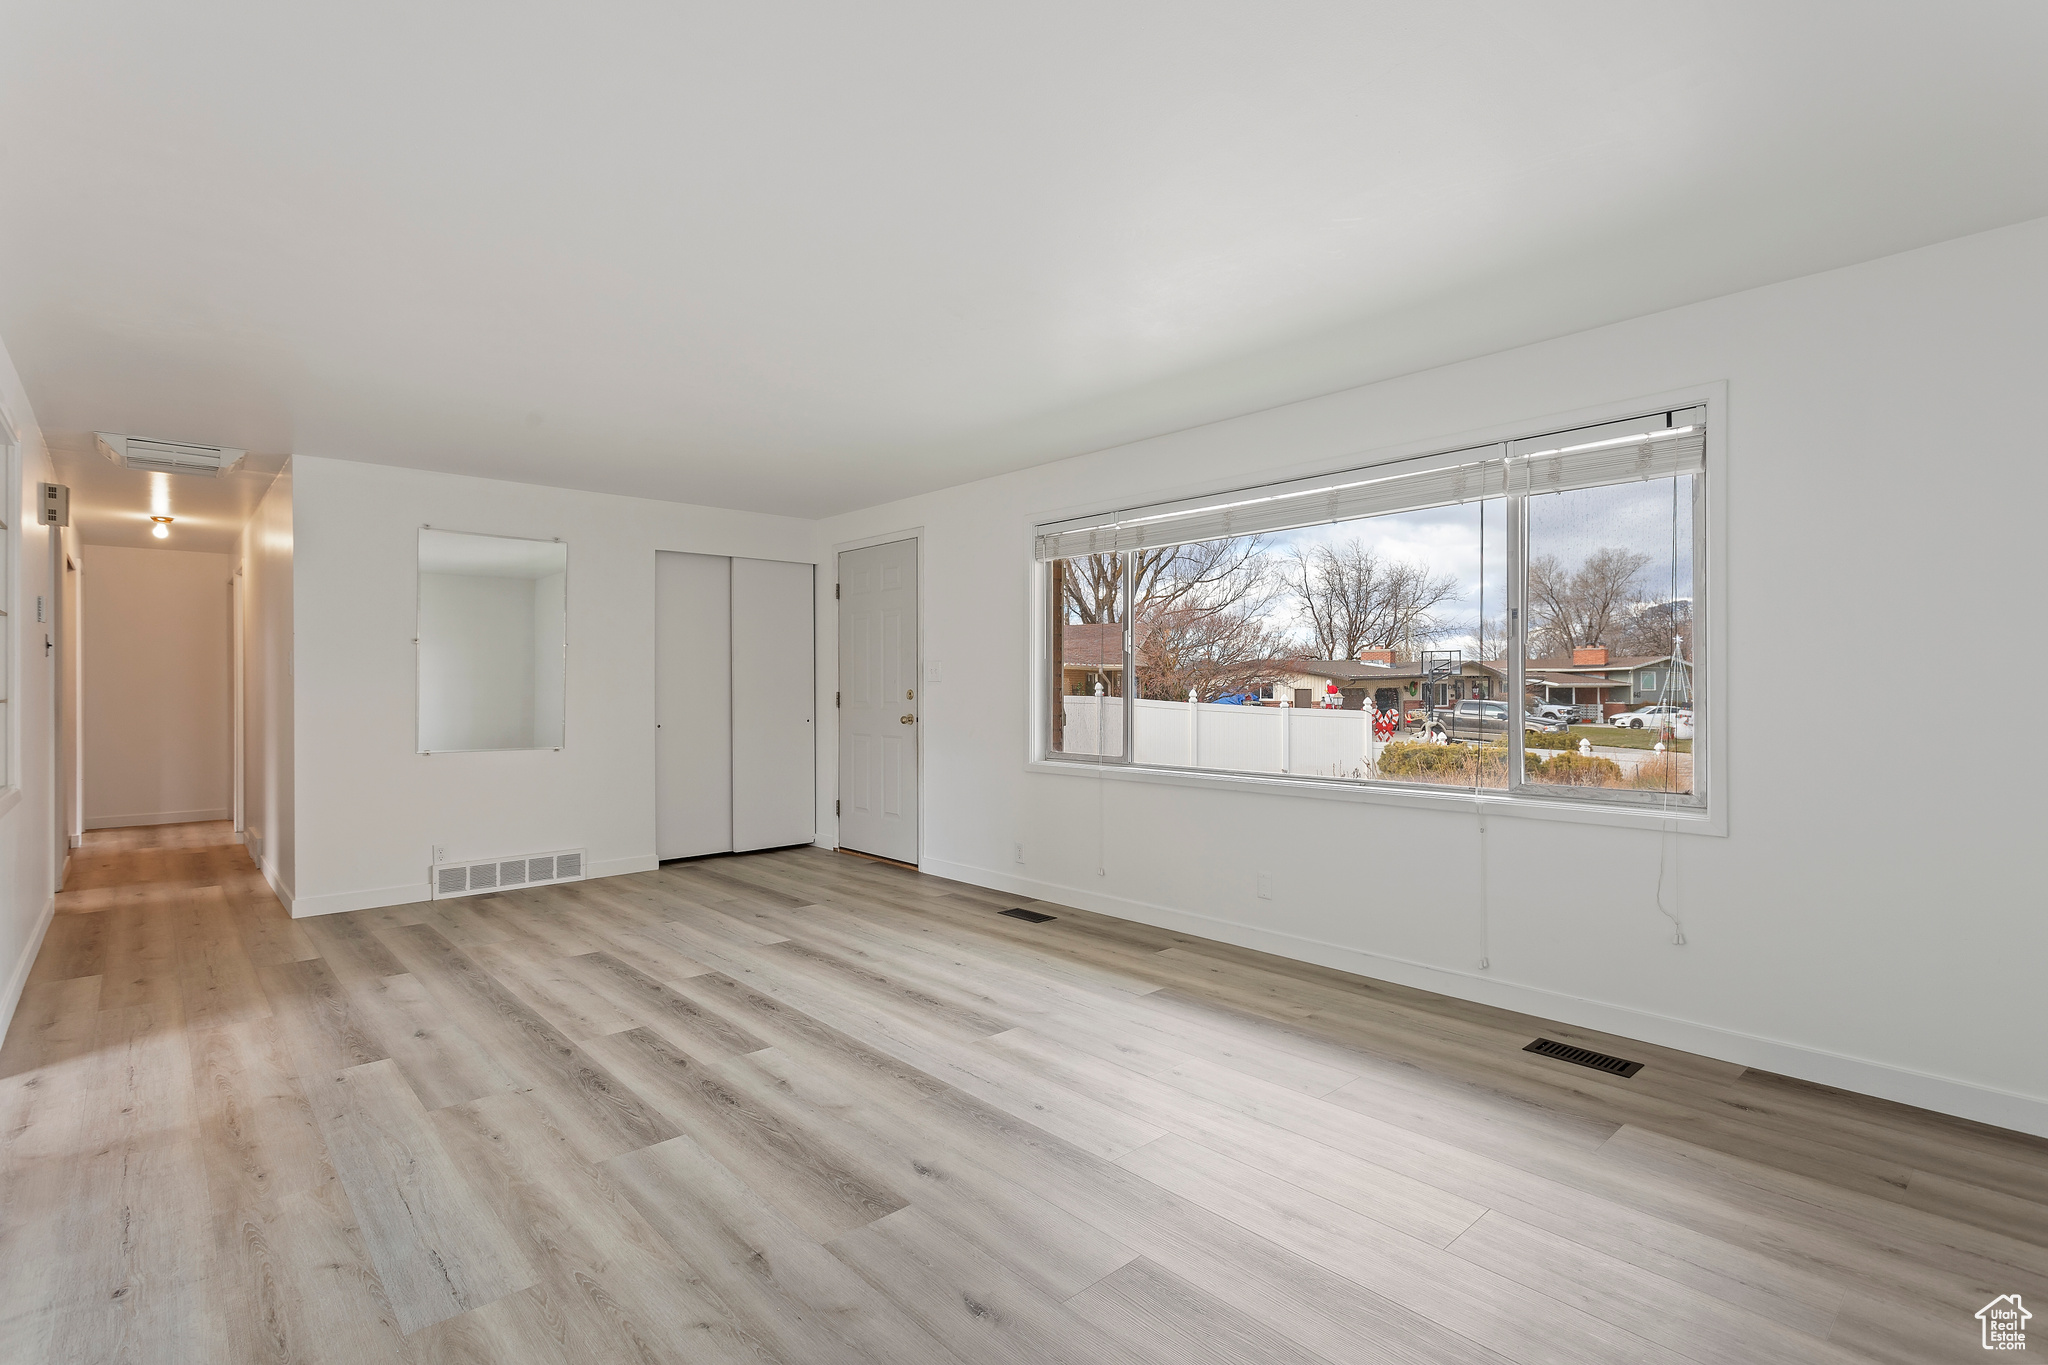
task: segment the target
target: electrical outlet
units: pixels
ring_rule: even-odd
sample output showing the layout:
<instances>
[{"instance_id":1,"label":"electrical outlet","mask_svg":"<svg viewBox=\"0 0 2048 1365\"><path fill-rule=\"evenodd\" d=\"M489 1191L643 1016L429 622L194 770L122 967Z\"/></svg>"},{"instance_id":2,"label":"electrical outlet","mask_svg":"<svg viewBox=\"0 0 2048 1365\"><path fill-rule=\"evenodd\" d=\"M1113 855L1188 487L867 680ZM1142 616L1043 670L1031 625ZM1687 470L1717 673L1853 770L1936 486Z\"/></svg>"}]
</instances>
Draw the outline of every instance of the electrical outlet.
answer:
<instances>
[{"instance_id":1,"label":"electrical outlet","mask_svg":"<svg viewBox=\"0 0 2048 1365\"><path fill-rule=\"evenodd\" d=\"M1255 878L1255 886L1257 898L1264 900L1273 900L1273 875L1268 872L1257 872Z\"/></svg>"},{"instance_id":2,"label":"electrical outlet","mask_svg":"<svg viewBox=\"0 0 2048 1365\"><path fill-rule=\"evenodd\" d=\"M1014 844L1014 861L1020 864L1025 863L1025 858L1024 845L1020 841Z\"/></svg>"},{"instance_id":3,"label":"electrical outlet","mask_svg":"<svg viewBox=\"0 0 2048 1365\"><path fill-rule=\"evenodd\" d=\"M445 850L445 846L435 845L432 851L432 861L437 865L446 862Z\"/></svg>"},{"instance_id":4,"label":"electrical outlet","mask_svg":"<svg viewBox=\"0 0 2048 1365\"><path fill-rule=\"evenodd\" d=\"M942 664L936 660L927 660L926 665L926 681L930 683L942 681Z\"/></svg>"}]
</instances>

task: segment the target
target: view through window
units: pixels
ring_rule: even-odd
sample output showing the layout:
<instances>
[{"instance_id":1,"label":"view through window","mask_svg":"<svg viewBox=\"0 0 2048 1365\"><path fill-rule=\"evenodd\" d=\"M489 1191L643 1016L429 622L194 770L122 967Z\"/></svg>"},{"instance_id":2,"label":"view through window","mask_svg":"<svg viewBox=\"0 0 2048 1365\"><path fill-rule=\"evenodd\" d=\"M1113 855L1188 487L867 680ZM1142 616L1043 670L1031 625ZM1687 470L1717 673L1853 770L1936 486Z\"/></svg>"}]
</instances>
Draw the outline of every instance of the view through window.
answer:
<instances>
[{"instance_id":1,"label":"view through window","mask_svg":"<svg viewBox=\"0 0 2048 1365\"><path fill-rule=\"evenodd\" d=\"M1333 477L1328 488L1255 490L1209 507L1123 515L1078 530L1041 528L1052 652L1049 755L1156 767L1561 795L1635 804L1694 796L1694 534L1699 513L1702 413L1697 410L1448 457L1437 465ZM1241 534L1181 539L1188 531L1249 525ZM1302 509L1366 512L1311 520ZM1072 544L1090 551L1062 558L1046 553Z\"/></svg>"},{"instance_id":2,"label":"view through window","mask_svg":"<svg viewBox=\"0 0 2048 1365\"><path fill-rule=\"evenodd\" d=\"M1528 623L1523 677L1535 705L1569 720L1568 730L1530 735L1527 780L1531 783L1685 795L1692 791L1694 714L1691 683L1693 582L1692 539L1697 477L1686 475L1533 496L1528 499Z\"/></svg>"},{"instance_id":3,"label":"view through window","mask_svg":"<svg viewBox=\"0 0 2048 1365\"><path fill-rule=\"evenodd\" d=\"M1127 718L1124 705L1126 649L1125 633L1128 557L1107 553L1054 562L1050 569L1049 618L1049 657L1057 661L1051 691L1050 751L1059 755L1099 759L1123 757Z\"/></svg>"}]
</instances>

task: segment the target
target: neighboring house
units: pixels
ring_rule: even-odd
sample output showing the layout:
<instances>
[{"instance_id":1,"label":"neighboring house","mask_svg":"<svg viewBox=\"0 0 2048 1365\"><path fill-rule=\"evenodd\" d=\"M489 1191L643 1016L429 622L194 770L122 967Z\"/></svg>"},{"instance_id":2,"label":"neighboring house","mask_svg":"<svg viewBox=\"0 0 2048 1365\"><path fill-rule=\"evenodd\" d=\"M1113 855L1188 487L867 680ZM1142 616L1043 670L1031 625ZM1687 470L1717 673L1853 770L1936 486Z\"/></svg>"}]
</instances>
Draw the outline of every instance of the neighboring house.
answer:
<instances>
[{"instance_id":1,"label":"neighboring house","mask_svg":"<svg viewBox=\"0 0 2048 1365\"><path fill-rule=\"evenodd\" d=\"M1345 709L1361 709L1368 700L1378 709L1400 709L1431 704L1444 706L1466 698L1496 698L1504 694L1506 677L1504 664L1474 660L1463 661L1450 681L1437 685L1442 695L1425 699L1426 669L1419 661L1394 662L1392 651L1366 651L1360 661L1291 659L1280 664L1286 675L1262 696L1269 705L1284 701L1293 706L1320 706L1331 682L1338 685Z\"/></svg>"},{"instance_id":2,"label":"neighboring house","mask_svg":"<svg viewBox=\"0 0 2048 1365\"><path fill-rule=\"evenodd\" d=\"M1124 663L1122 626L1116 623L1094 624L1067 623L1061 629L1063 694L1073 696L1093 695L1099 678L1107 695L1122 695L1121 681Z\"/></svg>"},{"instance_id":3,"label":"neighboring house","mask_svg":"<svg viewBox=\"0 0 2048 1365\"><path fill-rule=\"evenodd\" d=\"M1464 660L1436 698L1425 697L1427 668L1417 660L1396 662L1392 651L1374 649L1357 660L1286 659L1274 663L1278 679L1260 691L1257 700L1264 705L1322 706L1330 683L1337 683L1345 709L1360 709L1369 700L1379 709L1450 705L1463 699L1498 699L1508 694L1506 661ZM1658 700L1690 701L1689 668L1680 660L1677 679L1672 679L1672 656L1618 656L1603 648L1579 648L1570 657L1530 658L1524 669L1529 701L1577 706L1587 718L1603 718ZM1063 692L1067 695L1093 695L1098 678L1109 696L1122 694L1123 629L1117 624L1066 624L1061 632Z\"/></svg>"},{"instance_id":4,"label":"neighboring house","mask_svg":"<svg viewBox=\"0 0 2048 1365\"><path fill-rule=\"evenodd\" d=\"M1673 656L1616 656L1604 647L1574 649L1570 657L1531 658L1525 665L1525 684L1531 701L1577 706L1585 716L1602 718L1660 700L1690 703L1690 668L1681 660L1673 678Z\"/></svg>"}]
</instances>

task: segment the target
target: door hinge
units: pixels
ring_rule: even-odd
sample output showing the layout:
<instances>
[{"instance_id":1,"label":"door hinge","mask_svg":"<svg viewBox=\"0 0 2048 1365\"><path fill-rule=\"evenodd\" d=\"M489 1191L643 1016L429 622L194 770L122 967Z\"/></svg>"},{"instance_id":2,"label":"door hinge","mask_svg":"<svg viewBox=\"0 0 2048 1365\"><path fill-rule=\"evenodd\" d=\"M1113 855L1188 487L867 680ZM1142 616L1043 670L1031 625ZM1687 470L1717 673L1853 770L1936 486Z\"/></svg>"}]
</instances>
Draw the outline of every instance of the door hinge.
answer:
<instances>
[{"instance_id":1,"label":"door hinge","mask_svg":"<svg viewBox=\"0 0 2048 1365\"><path fill-rule=\"evenodd\" d=\"M841 595L841 585L835 582L835 600L839 600Z\"/></svg>"},{"instance_id":2,"label":"door hinge","mask_svg":"<svg viewBox=\"0 0 2048 1365\"><path fill-rule=\"evenodd\" d=\"M835 708L841 707L842 703L841 701L842 693L835 691Z\"/></svg>"},{"instance_id":3,"label":"door hinge","mask_svg":"<svg viewBox=\"0 0 2048 1365\"><path fill-rule=\"evenodd\" d=\"M841 801L835 798L835 817L841 815Z\"/></svg>"}]
</instances>

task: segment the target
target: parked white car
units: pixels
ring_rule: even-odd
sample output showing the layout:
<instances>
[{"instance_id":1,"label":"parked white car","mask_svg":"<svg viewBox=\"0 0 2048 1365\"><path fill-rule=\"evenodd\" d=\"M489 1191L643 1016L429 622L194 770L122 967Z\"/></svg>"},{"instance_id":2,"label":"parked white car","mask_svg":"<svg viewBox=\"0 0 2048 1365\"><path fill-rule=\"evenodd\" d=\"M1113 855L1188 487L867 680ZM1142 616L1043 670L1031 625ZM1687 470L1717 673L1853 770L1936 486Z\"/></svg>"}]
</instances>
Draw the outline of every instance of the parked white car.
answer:
<instances>
[{"instance_id":1,"label":"parked white car","mask_svg":"<svg viewBox=\"0 0 2048 1365\"><path fill-rule=\"evenodd\" d=\"M1682 723L1689 733L1691 727L1692 713L1689 707L1666 703L1658 703L1615 715L1608 722L1615 727L1639 729L1662 729L1669 722L1674 728Z\"/></svg>"}]
</instances>

